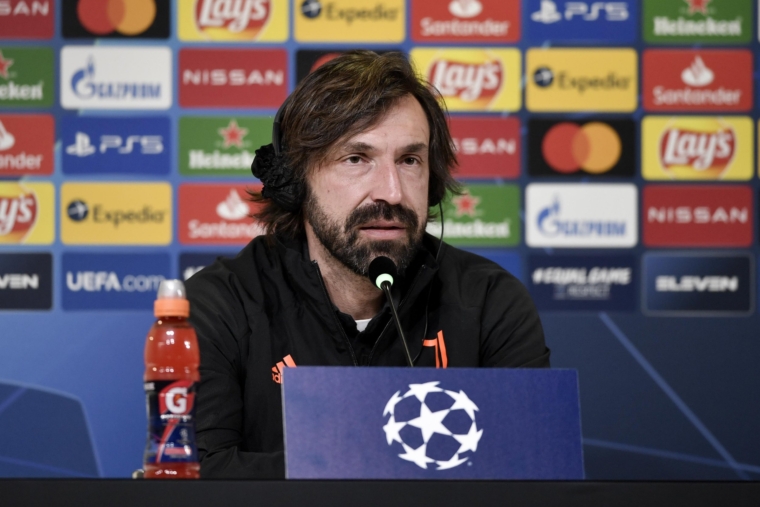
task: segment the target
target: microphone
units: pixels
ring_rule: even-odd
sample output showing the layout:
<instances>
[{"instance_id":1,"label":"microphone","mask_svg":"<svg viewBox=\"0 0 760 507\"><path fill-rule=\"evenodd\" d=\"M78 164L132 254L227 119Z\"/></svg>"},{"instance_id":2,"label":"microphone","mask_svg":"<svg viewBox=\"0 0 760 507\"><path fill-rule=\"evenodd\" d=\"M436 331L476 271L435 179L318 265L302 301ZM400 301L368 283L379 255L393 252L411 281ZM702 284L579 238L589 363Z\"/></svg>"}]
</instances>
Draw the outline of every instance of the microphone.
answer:
<instances>
[{"instance_id":1,"label":"microphone","mask_svg":"<svg viewBox=\"0 0 760 507\"><path fill-rule=\"evenodd\" d=\"M369 279L379 288L384 292L392 311L392 315L398 332L401 338L409 367L413 367L413 362L411 358L407 343L391 294L391 288L397 275L397 269L395 264L390 258L383 256L378 256L369 264L368 275Z\"/></svg>"}]
</instances>

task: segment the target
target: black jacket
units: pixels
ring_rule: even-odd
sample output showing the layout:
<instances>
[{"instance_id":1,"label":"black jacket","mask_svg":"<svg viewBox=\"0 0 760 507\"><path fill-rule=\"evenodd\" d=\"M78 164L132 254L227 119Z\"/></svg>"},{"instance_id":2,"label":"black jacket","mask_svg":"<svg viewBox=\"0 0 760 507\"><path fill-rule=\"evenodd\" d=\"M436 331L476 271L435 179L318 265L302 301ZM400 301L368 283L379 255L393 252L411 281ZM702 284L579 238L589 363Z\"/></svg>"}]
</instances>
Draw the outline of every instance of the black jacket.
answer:
<instances>
[{"instance_id":1,"label":"black jacket","mask_svg":"<svg viewBox=\"0 0 760 507\"><path fill-rule=\"evenodd\" d=\"M341 314L330 301L317 264L310 261L304 241L268 241L264 236L254 239L233 259L220 259L187 280L187 291L191 306L191 320L197 330L201 355L201 381L197 400L196 427L202 477L284 478L284 461L280 382L279 372L288 365L401 366L408 364L387 305L370 323L364 332L358 333L351 317ZM426 234L423 249L408 269L406 278L394 285L394 297L415 366L444 367L549 367L549 354L538 315L525 287L516 278L491 261L443 244L436 262L439 241Z\"/></svg>"}]
</instances>

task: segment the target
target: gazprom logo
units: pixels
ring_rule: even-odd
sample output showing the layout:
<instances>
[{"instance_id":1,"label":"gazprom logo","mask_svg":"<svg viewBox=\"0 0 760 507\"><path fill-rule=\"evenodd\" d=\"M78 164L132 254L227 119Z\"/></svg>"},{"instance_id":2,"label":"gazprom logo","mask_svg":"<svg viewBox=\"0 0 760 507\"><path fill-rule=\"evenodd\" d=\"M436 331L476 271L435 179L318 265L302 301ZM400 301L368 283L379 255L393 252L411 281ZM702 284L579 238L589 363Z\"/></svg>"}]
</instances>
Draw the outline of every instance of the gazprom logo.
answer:
<instances>
[{"instance_id":1,"label":"gazprom logo","mask_svg":"<svg viewBox=\"0 0 760 507\"><path fill-rule=\"evenodd\" d=\"M561 205L558 197L555 197L554 202L550 205L546 207L539 213L537 221L539 231L543 234L550 237L563 236L596 237L620 237L625 236L627 225L625 221L585 220L564 220L561 216Z\"/></svg>"},{"instance_id":2,"label":"gazprom logo","mask_svg":"<svg viewBox=\"0 0 760 507\"><path fill-rule=\"evenodd\" d=\"M157 99L161 97L161 83L121 82L98 82L96 78L94 58L90 57L87 62L86 66L80 70L75 72L71 80L71 87L75 95L81 99L100 98L108 98L123 99L138 98Z\"/></svg>"}]
</instances>

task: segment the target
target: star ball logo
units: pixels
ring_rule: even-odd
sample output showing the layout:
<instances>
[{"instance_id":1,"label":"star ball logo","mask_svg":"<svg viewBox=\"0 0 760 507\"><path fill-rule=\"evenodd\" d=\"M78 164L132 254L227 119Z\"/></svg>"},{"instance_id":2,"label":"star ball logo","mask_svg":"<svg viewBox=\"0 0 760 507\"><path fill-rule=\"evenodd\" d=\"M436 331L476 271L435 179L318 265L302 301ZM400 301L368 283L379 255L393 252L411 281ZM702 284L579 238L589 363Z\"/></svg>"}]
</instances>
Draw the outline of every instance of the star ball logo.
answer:
<instances>
[{"instance_id":1,"label":"star ball logo","mask_svg":"<svg viewBox=\"0 0 760 507\"><path fill-rule=\"evenodd\" d=\"M387 403L383 412L383 417L390 416L383 427L387 443L397 452L400 447L404 452L397 455L402 459L413 463L423 469L428 469L428 465L434 465L436 470L445 470L459 466L468 461L477 448L483 434L483 429L478 427L476 420L477 405L462 390L456 391L447 390L440 387L438 381L410 385L403 395L398 390Z\"/></svg>"}]
</instances>

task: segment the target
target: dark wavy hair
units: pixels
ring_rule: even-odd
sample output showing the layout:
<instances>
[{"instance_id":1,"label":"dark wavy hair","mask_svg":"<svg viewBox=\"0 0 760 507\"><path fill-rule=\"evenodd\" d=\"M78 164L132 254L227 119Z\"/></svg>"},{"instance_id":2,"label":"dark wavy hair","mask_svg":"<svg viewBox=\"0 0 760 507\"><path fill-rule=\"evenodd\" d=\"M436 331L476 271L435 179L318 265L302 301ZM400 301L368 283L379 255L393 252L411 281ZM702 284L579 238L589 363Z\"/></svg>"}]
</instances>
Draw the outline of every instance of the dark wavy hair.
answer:
<instances>
[{"instance_id":1,"label":"dark wavy hair","mask_svg":"<svg viewBox=\"0 0 760 507\"><path fill-rule=\"evenodd\" d=\"M410 95L419 102L427 117L430 131L429 150L430 179L428 200L431 205L440 202L448 192L459 193L459 185L451 174L457 163L454 146L448 127L444 101L439 92L430 84L419 77L406 57L398 52L377 53L366 50L353 50L345 53L319 67L299 84L288 99L282 116L281 129L285 158L297 181L305 186L307 173L316 169L324 162L332 147L338 142L375 126L400 99ZM304 236L303 205L295 212L285 210L259 192L249 191L252 201L261 205L253 215L269 233L292 237ZM435 212L431 211L429 218L435 218Z\"/></svg>"}]
</instances>

